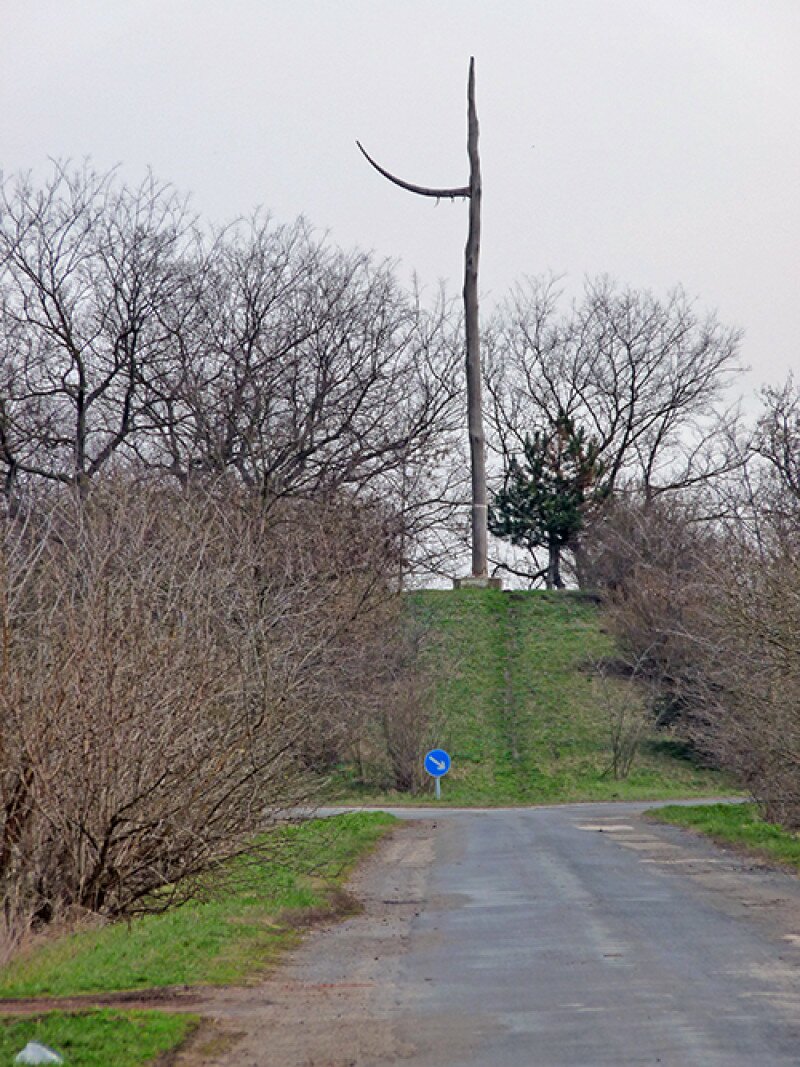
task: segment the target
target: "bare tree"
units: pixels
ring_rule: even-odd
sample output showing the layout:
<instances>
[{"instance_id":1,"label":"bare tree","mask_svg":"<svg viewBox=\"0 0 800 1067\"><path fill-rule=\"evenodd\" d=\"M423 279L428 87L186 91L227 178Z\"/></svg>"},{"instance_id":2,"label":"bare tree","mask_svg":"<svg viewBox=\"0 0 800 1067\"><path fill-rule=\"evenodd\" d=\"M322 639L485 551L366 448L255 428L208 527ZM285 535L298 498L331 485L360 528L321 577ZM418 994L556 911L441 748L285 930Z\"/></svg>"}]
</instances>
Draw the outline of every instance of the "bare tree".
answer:
<instances>
[{"instance_id":1,"label":"bare tree","mask_svg":"<svg viewBox=\"0 0 800 1067\"><path fill-rule=\"evenodd\" d=\"M661 495L699 488L742 463L741 452L731 447L727 413L721 407L724 390L736 372L739 332L722 327L713 315L701 318L680 289L661 300L646 292L616 288L607 278L587 283L583 299L565 313L559 312L559 291L555 279L533 280L517 288L497 313L487 332L487 385L492 448L504 469L524 450L526 437L538 430L546 433L567 417L596 443L607 494L636 490L647 502ZM576 562L580 578L580 543Z\"/></svg>"},{"instance_id":2,"label":"bare tree","mask_svg":"<svg viewBox=\"0 0 800 1067\"><path fill-rule=\"evenodd\" d=\"M450 454L457 445L460 397L458 319L443 292L429 301L400 287L390 264L358 252L344 253L317 236L305 220L282 226L261 215L212 233L202 228L173 190L150 177L136 190L122 185L115 176L58 164L51 179L40 189L27 177L4 183L0 205L0 475L6 497L35 480L76 486L84 496L94 477L113 466L165 471L185 486L191 479L232 475L273 502L290 497L335 497L340 490L392 502L405 527L408 569L442 564L432 527L452 514L460 502Z\"/></svg>"},{"instance_id":3,"label":"bare tree","mask_svg":"<svg viewBox=\"0 0 800 1067\"><path fill-rule=\"evenodd\" d=\"M194 220L173 190L149 176L136 190L117 183L114 173L97 174L87 166L76 169L57 164L49 181L38 190L28 175L0 186L0 454L6 494L22 478L33 476L79 487L84 492L89 481L127 447L134 432L141 432L146 384L164 340L159 324L161 308L179 299L174 264L195 241Z\"/></svg>"},{"instance_id":4,"label":"bare tree","mask_svg":"<svg viewBox=\"0 0 800 1067\"><path fill-rule=\"evenodd\" d=\"M762 394L764 409L758 421L753 450L758 462L757 491L752 502L753 510L767 517L771 528L780 531L782 538L788 542L800 516L800 390L791 375L781 387L766 388Z\"/></svg>"},{"instance_id":5,"label":"bare tree","mask_svg":"<svg viewBox=\"0 0 800 1067\"><path fill-rule=\"evenodd\" d=\"M264 219L222 234L195 274L190 306L168 309L167 323L175 350L169 374L152 389L152 424L159 427L158 446L150 459L185 480L193 474L232 472L271 499L365 486L424 446L451 422L455 387L449 308L443 299L428 311L399 288L390 266L361 253L345 254L317 240L304 221L285 228Z\"/></svg>"}]
</instances>

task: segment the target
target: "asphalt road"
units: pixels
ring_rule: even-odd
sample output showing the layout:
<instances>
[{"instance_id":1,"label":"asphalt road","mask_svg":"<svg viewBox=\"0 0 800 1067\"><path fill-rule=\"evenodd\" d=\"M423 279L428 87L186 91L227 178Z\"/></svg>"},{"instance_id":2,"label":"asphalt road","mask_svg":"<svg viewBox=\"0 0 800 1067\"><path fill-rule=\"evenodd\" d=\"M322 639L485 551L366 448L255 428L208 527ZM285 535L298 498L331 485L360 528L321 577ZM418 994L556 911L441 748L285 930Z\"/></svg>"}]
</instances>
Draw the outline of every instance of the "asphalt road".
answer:
<instances>
[{"instance_id":1,"label":"asphalt road","mask_svg":"<svg viewBox=\"0 0 800 1067\"><path fill-rule=\"evenodd\" d=\"M284 972L265 987L272 1013L264 1021L262 1050L236 1060L240 1064L346 1067L401 1063L407 1067L588 1067L661 1064L665 1067L768 1067L800 1064L800 879L761 867L682 831L648 823L639 816L645 805L579 805L559 808L475 812L440 810L426 821L405 826L365 870L355 888L366 904L364 913L307 940Z\"/></svg>"}]
</instances>

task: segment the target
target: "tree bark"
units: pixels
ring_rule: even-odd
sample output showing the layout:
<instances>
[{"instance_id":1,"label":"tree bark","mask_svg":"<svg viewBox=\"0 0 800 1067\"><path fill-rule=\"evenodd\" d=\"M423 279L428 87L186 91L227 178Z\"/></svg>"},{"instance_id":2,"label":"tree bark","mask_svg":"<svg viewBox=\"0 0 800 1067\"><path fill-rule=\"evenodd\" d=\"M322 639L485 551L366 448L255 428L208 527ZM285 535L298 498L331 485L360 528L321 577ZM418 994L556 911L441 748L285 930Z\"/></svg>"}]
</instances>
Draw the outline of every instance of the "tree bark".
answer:
<instances>
[{"instance_id":1,"label":"tree bark","mask_svg":"<svg viewBox=\"0 0 800 1067\"><path fill-rule=\"evenodd\" d=\"M564 589L564 584L560 572L560 547L557 543L551 542L548 546L548 565L546 579L546 585L547 589Z\"/></svg>"},{"instance_id":2,"label":"tree bark","mask_svg":"<svg viewBox=\"0 0 800 1067\"><path fill-rule=\"evenodd\" d=\"M487 500L485 446L482 411L480 350L477 283L480 246L481 206L482 187L478 146L479 128L475 100L474 58L470 58L468 83L468 155L470 166L469 228L465 252L465 275L463 291L466 334L466 363L468 426L471 466L472 502L472 577L487 577Z\"/></svg>"}]
</instances>

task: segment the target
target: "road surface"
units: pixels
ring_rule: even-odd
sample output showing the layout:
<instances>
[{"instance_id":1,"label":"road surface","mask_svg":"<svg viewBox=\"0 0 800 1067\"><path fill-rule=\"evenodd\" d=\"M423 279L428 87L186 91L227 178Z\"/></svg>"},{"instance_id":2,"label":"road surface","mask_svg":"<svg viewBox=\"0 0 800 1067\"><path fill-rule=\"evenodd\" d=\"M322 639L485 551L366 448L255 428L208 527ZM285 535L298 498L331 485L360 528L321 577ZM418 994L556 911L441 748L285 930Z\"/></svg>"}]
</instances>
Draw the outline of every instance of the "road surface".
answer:
<instances>
[{"instance_id":1,"label":"road surface","mask_svg":"<svg viewBox=\"0 0 800 1067\"><path fill-rule=\"evenodd\" d=\"M404 825L362 871L354 888L364 903L364 913L311 936L277 974L252 994L254 1004L261 997L259 1023L228 1058L207 1061L250 1067L473 1067L589 1067L662 1064L666 1067L772 1067L800 1064L800 879L742 859L684 831L648 823L640 817L645 804L625 804L494 811L440 811Z\"/></svg>"}]
</instances>

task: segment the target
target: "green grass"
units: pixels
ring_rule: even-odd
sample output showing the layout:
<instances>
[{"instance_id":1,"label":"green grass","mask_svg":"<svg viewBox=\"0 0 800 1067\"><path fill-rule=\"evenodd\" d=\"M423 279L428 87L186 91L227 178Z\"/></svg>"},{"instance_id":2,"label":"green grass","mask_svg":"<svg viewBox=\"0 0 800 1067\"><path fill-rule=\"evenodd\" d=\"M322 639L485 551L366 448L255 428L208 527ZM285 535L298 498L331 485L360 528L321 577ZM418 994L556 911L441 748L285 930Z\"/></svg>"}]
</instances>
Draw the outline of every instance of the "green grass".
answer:
<instances>
[{"instance_id":1,"label":"green grass","mask_svg":"<svg viewBox=\"0 0 800 1067\"><path fill-rule=\"evenodd\" d=\"M760 857L800 871L800 835L763 820L755 803L729 805L721 804L702 806L668 806L648 812L648 817L657 821L689 828L707 835L723 844L734 845Z\"/></svg>"},{"instance_id":2,"label":"green grass","mask_svg":"<svg viewBox=\"0 0 800 1067\"><path fill-rule=\"evenodd\" d=\"M281 951L298 939L297 928L312 909L331 909L331 889L337 887L354 864L395 821L384 813L354 813L284 828L272 838L280 863L268 852L230 866L212 898L157 915L75 932L42 944L32 952L13 961L0 975L0 997L55 996L181 985L232 983L265 969Z\"/></svg>"},{"instance_id":3,"label":"green grass","mask_svg":"<svg viewBox=\"0 0 800 1067\"><path fill-rule=\"evenodd\" d=\"M15 1055L32 1039L52 1048L62 1055L68 1067L140 1067L179 1045L197 1023L197 1017L172 1015L155 1012L94 1011L86 1013L53 1012L37 1017L0 1019L0 1067L11 1067Z\"/></svg>"},{"instance_id":4,"label":"green grass","mask_svg":"<svg viewBox=\"0 0 800 1067\"><path fill-rule=\"evenodd\" d=\"M603 631L598 606L579 594L464 589L456 591L424 591L408 595L413 609L440 638L436 705L442 724L436 743L451 751L453 768L442 784L442 803L457 805L536 804L587 800L660 799L721 794L731 791L722 777L676 755L677 747L654 735L645 737L630 775L618 781L610 773L610 731L608 717L594 691L589 663L614 652L611 640ZM412 799L393 795L379 798L394 802ZM351 791L351 799L379 799Z\"/></svg>"}]
</instances>

